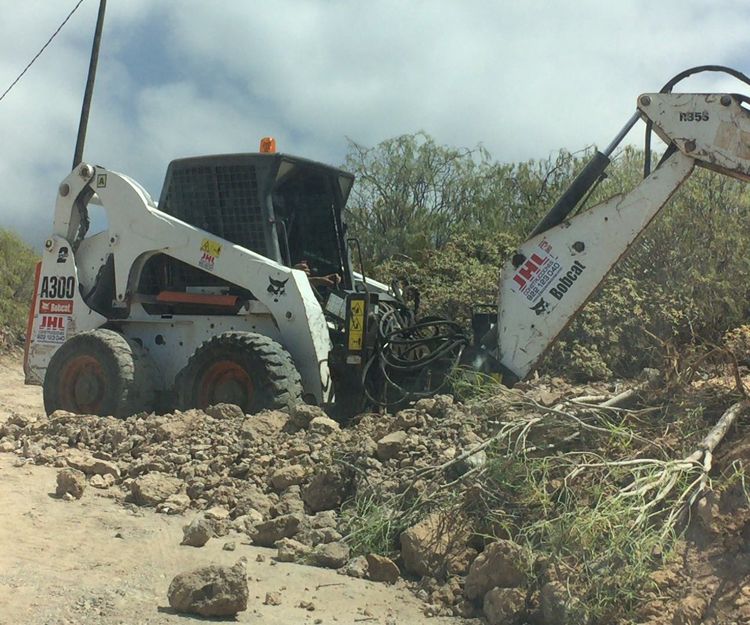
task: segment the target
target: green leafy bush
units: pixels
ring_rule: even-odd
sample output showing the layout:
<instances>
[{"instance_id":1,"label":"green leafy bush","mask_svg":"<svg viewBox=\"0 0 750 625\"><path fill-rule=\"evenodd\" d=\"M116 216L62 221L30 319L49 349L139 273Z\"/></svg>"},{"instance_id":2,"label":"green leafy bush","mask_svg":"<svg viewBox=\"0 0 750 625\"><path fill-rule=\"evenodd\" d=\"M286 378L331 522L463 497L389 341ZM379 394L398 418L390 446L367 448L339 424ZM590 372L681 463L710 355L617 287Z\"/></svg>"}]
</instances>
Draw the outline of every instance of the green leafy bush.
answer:
<instances>
[{"instance_id":1,"label":"green leafy bush","mask_svg":"<svg viewBox=\"0 0 750 625\"><path fill-rule=\"evenodd\" d=\"M11 340L21 337L25 331L25 326L33 289L34 268L37 258L35 254L18 236L7 230L0 228L0 329L10 333Z\"/></svg>"},{"instance_id":2,"label":"green leafy bush","mask_svg":"<svg viewBox=\"0 0 750 625\"><path fill-rule=\"evenodd\" d=\"M559 196L587 160L588 152L574 154L564 151L546 160L504 165L492 163L485 150L456 150L438 145L422 134L392 139L371 150L358 146L349 160L364 177L354 198L357 218L351 223L355 234L365 241L374 259L381 259L372 272L386 283L392 277L406 276L422 293L423 314L439 314L467 324L473 302L495 302L500 269L504 261ZM679 346L717 343L726 331L745 322L750 311L750 196L743 182L698 168L599 288L596 294L548 353L542 369L581 380L636 375L644 366L660 366L665 343ZM594 191L586 207L635 187L642 176L643 152L627 147L607 170L607 177ZM421 197L414 192L414 178L430 187L446 179L425 174L436 161L442 170L450 163L450 187L473 191L462 194L423 188ZM425 196L440 197L440 212L419 212L413 204ZM384 205L392 207L390 226L400 231L393 237L389 228L378 230ZM417 213L433 218L411 219Z\"/></svg>"}]
</instances>

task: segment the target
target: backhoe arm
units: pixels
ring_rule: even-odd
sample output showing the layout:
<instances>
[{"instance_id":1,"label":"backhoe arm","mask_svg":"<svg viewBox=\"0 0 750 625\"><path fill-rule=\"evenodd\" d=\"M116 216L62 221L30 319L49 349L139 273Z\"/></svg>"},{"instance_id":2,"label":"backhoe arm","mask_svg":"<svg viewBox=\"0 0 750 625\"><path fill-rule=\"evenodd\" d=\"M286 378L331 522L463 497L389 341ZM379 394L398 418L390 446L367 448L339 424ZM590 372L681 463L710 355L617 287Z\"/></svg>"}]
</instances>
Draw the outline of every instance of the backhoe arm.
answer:
<instances>
[{"instance_id":1,"label":"backhoe arm","mask_svg":"<svg viewBox=\"0 0 750 625\"><path fill-rule=\"evenodd\" d=\"M499 292L496 357L506 372L521 379L531 371L617 263L697 165L743 180L750 180L750 112L741 106L742 97L728 94L683 94L658 93L641 95L638 100L638 112L604 153L598 153L588 168L603 171L610 154L639 117L652 124L654 130L668 146L667 154L658 168L627 194L616 196L571 218L567 217L584 194L580 177L544 219L503 268ZM591 186L596 178L589 173L583 182Z\"/></svg>"}]
</instances>

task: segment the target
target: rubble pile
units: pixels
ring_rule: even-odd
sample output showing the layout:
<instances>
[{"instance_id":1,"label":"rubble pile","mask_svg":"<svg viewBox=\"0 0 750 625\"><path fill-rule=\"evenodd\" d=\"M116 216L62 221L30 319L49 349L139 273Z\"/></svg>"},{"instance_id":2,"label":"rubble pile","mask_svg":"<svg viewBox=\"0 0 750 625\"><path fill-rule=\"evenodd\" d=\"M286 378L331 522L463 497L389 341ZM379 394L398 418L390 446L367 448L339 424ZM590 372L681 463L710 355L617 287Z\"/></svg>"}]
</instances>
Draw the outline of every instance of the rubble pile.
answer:
<instances>
[{"instance_id":1,"label":"rubble pile","mask_svg":"<svg viewBox=\"0 0 750 625\"><path fill-rule=\"evenodd\" d=\"M74 415L59 411L49 416L12 415L0 428L0 451L17 453L22 461L59 467L58 496L73 500L89 487L130 505L152 507L159 513L187 515L182 545L199 548L213 538L238 533L255 545L276 548L276 560L336 569L344 574L390 584L404 579L426 603L426 614L480 617L492 625L501 623L572 624L590 620L559 569L497 527L485 526L471 503L477 483L465 479L482 471L500 456L488 446L500 425L529 418L528 405L553 407L572 392L562 379L518 385L527 409L500 396L468 407L445 395L421 400L412 407L393 414L365 414L342 426L317 407L299 404L289 412L272 411L246 416L235 406L226 404L163 415L143 414L124 419ZM576 396L601 397L622 390L601 385L575 388ZM377 534L388 524L399 528L395 536ZM450 497L437 500L438 493L451 493L456 505L446 505ZM646 605L673 614L654 600ZM244 608L231 606L226 613Z\"/></svg>"}]
</instances>

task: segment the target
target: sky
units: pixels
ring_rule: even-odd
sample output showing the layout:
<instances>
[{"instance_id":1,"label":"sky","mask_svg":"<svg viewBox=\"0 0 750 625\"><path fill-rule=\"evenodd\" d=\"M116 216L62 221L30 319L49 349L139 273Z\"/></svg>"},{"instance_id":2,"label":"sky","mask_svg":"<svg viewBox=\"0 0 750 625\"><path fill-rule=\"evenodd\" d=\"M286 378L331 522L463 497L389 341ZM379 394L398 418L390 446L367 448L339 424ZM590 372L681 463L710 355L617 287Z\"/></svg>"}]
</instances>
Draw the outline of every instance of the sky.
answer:
<instances>
[{"instance_id":1,"label":"sky","mask_svg":"<svg viewBox=\"0 0 750 625\"><path fill-rule=\"evenodd\" d=\"M486 146L493 158L502 162L546 158L562 147L574 151L591 145L606 146L633 113L638 94L658 90L673 75L693 65L722 64L750 74L750 4L745 0L406 0L244 0L238 3L203 0L109 0L84 156L84 160L130 175L158 199L168 163L173 159L193 155L256 151L260 137L273 135L281 151L336 165L343 164L349 139L368 146L401 134L424 131L443 144L458 147ZM0 227L12 228L38 249L50 232L56 189L71 167L99 0L86 0L23 78L0 103ZM0 93L6 89L73 8L77 0L6 1L0 26ZM687 80L681 90L747 92L743 84L714 74ZM640 125L627 139L639 145L643 135Z\"/></svg>"}]
</instances>

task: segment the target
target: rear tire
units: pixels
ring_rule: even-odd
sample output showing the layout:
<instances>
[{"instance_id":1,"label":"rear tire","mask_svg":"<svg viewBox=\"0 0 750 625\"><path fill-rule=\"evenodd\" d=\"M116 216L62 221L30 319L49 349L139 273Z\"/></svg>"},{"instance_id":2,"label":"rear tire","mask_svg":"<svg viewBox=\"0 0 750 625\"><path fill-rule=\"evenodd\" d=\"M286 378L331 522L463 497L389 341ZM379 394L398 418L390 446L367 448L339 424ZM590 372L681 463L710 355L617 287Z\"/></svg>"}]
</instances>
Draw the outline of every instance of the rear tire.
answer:
<instances>
[{"instance_id":1,"label":"rear tire","mask_svg":"<svg viewBox=\"0 0 750 625\"><path fill-rule=\"evenodd\" d=\"M63 344L51 358L47 368L43 385L44 410L49 414L59 409L78 414L90 414L123 418L139 412L153 411L156 395L155 368L145 350L137 343L112 330L98 329L75 335Z\"/></svg>"},{"instance_id":2,"label":"rear tire","mask_svg":"<svg viewBox=\"0 0 750 625\"><path fill-rule=\"evenodd\" d=\"M177 378L178 403L181 409L204 408L219 403L237 404L245 414L251 414L267 409L277 409L290 407L301 400L302 390L300 376L289 353L278 343L263 335L247 332L227 332L218 335L203 343L195 352Z\"/></svg>"}]
</instances>

